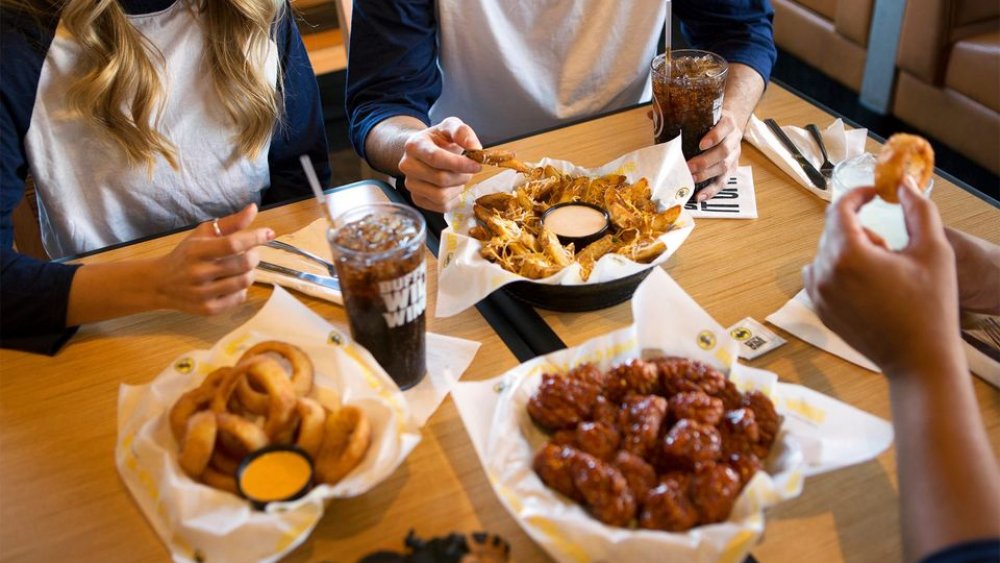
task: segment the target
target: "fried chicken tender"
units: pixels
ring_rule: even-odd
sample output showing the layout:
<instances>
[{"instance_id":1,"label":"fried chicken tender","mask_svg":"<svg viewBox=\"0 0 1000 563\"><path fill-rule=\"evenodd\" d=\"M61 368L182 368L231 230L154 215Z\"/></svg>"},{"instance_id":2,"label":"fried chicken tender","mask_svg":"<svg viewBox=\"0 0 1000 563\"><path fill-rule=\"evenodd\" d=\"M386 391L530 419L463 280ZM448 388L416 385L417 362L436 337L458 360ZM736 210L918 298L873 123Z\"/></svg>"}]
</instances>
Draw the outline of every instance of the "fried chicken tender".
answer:
<instances>
[{"instance_id":1,"label":"fried chicken tender","mask_svg":"<svg viewBox=\"0 0 1000 563\"><path fill-rule=\"evenodd\" d=\"M738 409L742 406L743 395L731 380L726 379L722 390L718 394L714 395L722 400L724 408L726 411Z\"/></svg>"},{"instance_id":2,"label":"fried chicken tender","mask_svg":"<svg viewBox=\"0 0 1000 563\"><path fill-rule=\"evenodd\" d=\"M656 366L640 359L632 359L611 369L608 375L604 389L604 393L611 401L620 402L629 392L641 395L648 395L656 393L659 389L659 376Z\"/></svg>"},{"instance_id":3,"label":"fried chicken tender","mask_svg":"<svg viewBox=\"0 0 1000 563\"><path fill-rule=\"evenodd\" d=\"M724 456L725 464L732 468L740 477L740 490L742 490L757 472L763 468L760 460L754 453L732 453Z\"/></svg>"},{"instance_id":4,"label":"fried chicken tender","mask_svg":"<svg viewBox=\"0 0 1000 563\"><path fill-rule=\"evenodd\" d=\"M563 375L545 373L542 377L542 381L538 389L528 402L527 409L530 416L537 424L550 431L573 428L580 422L588 419L594 404L601 389L592 381L584 377L575 377L571 374Z\"/></svg>"},{"instance_id":5,"label":"fried chicken tender","mask_svg":"<svg viewBox=\"0 0 1000 563\"><path fill-rule=\"evenodd\" d=\"M595 400L592 411L592 421L601 423L618 428L619 422L619 408L618 404L611 402L605 396L601 395Z\"/></svg>"},{"instance_id":6,"label":"fried chicken tender","mask_svg":"<svg viewBox=\"0 0 1000 563\"><path fill-rule=\"evenodd\" d=\"M660 460L661 467L692 471L700 464L720 459L722 454L722 445L719 431L713 426L687 419L682 419L672 427L663 439Z\"/></svg>"},{"instance_id":7,"label":"fried chicken tender","mask_svg":"<svg viewBox=\"0 0 1000 563\"><path fill-rule=\"evenodd\" d=\"M699 466L695 473L691 483L691 497L700 514L699 521L703 524L721 522L728 518L741 488L740 476L730 467L723 464L707 463Z\"/></svg>"},{"instance_id":8,"label":"fried chicken tender","mask_svg":"<svg viewBox=\"0 0 1000 563\"><path fill-rule=\"evenodd\" d=\"M622 450L617 452L612 462L615 467L623 474L635 499L640 502L645 498L647 493L657 484L657 476L653 467L643 458Z\"/></svg>"},{"instance_id":9,"label":"fried chicken tender","mask_svg":"<svg viewBox=\"0 0 1000 563\"><path fill-rule=\"evenodd\" d=\"M669 399L669 410L673 420L688 419L714 426L718 424L724 413L722 400L708 395L700 392L683 392L675 395Z\"/></svg>"},{"instance_id":10,"label":"fried chicken tender","mask_svg":"<svg viewBox=\"0 0 1000 563\"><path fill-rule=\"evenodd\" d=\"M777 413L773 404L769 397L757 390L752 390L744 395L743 404L753 411L760 433L760 442L765 450L769 450L777 436L781 423L781 417ZM765 454L760 457L766 457Z\"/></svg>"},{"instance_id":11,"label":"fried chicken tender","mask_svg":"<svg viewBox=\"0 0 1000 563\"><path fill-rule=\"evenodd\" d=\"M667 413L667 401L662 397L655 395L629 395L624 401L622 410L619 416L619 423L623 436L621 448L626 451L642 457L646 458L655 450L661 426Z\"/></svg>"},{"instance_id":12,"label":"fried chicken tender","mask_svg":"<svg viewBox=\"0 0 1000 563\"><path fill-rule=\"evenodd\" d=\"M675 481L667 481L648 491L642 503L643 507L639 517L639 527L644 528L675 532L685 531L696 525L699 517L698 511L687 494L686 487L682 489Z\"/></svg>"},{"instance_id":13,"label":"fried chicken tender","mask_svg":"<svg viewBox=\"0 0 1000 563\"><path fill-rule=\"evenodd\" d=\"M741 408L726 412L719 428L724 454L749 454L759 452L760 440L760 431L753 411L748 408Z\"/></svg>"},{"instance_id":14,"label":"fried chicken tender","mask_svg":"<svg viewBox=\"0 0 1000 563\"><path fill-rule=\"evenodd\" d=\"M583 497L574 483L573 474L571 467L573 460L580 452L572 447L550 443L546 443L535 455L532 468L542 481L549 487L566 496L579 502L583 501Z\"/></svg>"},{"instance_id":15,"label":"fried chicken tender","mask_svg":"<svg viewBox=\"0 0 1000 563\"><path fill-rule=\"evenodd\" d=\"M725 388L726 379L721 373L706 364L690 359L674 357L665 357L653 361L659 372L661 385L665 395L672 396L678 393L700 391L712 396L720 394Z\"/></svg>"},{"instance_id":16,"label":"fried chicken tender","mask_svg":"<svg viewBox=\"0 0 1000 563\"><path fill-rule=\"evenodd\" d=\"M574 437L577 448L584 452L606 461L611 459L618 449L621 439L617 427L598 422L581 422L576 428Z\"/></svg>"},{"instance_id":17,"label":"fried chicken tender","mask_svg":"<svg viewBox=\"0 0 1000 563\"><path fill-rule=\"evenodd\" d=\"M580 452L572 458L571 463L574 484L582 496L591 514L604 523L616 526L627 526L636 515L636 502L625 478L617 468L588 454Z\"/></svg>"}]
</instances>

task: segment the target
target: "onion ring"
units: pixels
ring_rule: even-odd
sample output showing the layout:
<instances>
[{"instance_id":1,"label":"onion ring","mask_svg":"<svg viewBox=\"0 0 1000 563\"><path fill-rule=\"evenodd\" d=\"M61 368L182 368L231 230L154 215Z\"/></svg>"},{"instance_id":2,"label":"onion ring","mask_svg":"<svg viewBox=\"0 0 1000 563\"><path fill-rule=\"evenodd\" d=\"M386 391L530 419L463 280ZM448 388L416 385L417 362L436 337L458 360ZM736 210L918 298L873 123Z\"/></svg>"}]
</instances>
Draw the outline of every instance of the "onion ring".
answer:
<instances>
[{"instance_id":1,"label":"onion ring","mask_svg":"<svg viewBox=\"0 0 1000 563\"><path fill-rule=\"evenodd\" d=\"M211 458L215 443L217 432L216 414L208 411L200 411L191 416L188 421L182 445L178 457L179 466L191 477L196 478L204 472Z\"/></svg>"},{"instance_id":2,"label":"onion ring","mask_svg":"<svg viewBox=\"0 0 1000 563\"><path fill-rule=\"evenodd\" d=\"M308 355L298 347L288 343L277 341L265 341L257 344L246 351L241 357L238 363L242 363L253 357L269 353L275 354L285 359L291 367L290 379L296 393L300 396L307 396L313 387L314 373L314 366Z\"/></svg>"},{"instance_id":3,"label":"onion ring","mask_svg":"<svg viewBox=\"0 0 1000 563\"><path fill-rule=\"evenodd\" d=\"M209 466L222 474L235 476L241 460L235 458L218 449L216 449L212 455Z\"/></svg>"},{"instance_id":4,"label":"onion ring","mask_svg":"<svg viewBox=\"0 0 1000 563\"><path fill-rule=\"evenodd\" d=\"M361 462L370 444L371 438L371 426L363 411L354 406L345 406L327 417L325 424L325 436L316 460L316 475L319 482L334 485L342 479Z\"/></svg>"},{"instance_id":5,"label":"onion ring","mask_svg":"<svg viewBox=\"0 0 1000 563\"><path fill-rule=\"evenodd\" d=\"M201 476L201 480L204 484L214 488L234 494L238 494L237 490L236 481L234 476L224 474L210 467L205 469Z\"/></svg>"},{"instance_id":6,"label":"onion ring","mask_svg":"<svg viewBox=\"0 0 1000 563\"><path fill-rule=\"evenodd\" d=\"M246 378L267 391L268 405L267 413L264 423L264 430L269 439L273 441L284 433L294 421L293 416L297 397L290 381L286 376L284 370L276 360L265 356L251 358L248 362L239 365L236 370L221 383L212 400L212 410L217 413L226 413L230 398L240 380Z\"/></svg>"},{"instance_id":7,"label":"onion ring","mask_svg":"<svg viewBox=\"0 0 1000 563\"><path fill-rule=\"evenodd\" d=\"M299 398L296 409L300 419L297 436L295 444L308 454L311 458L316 459L323 442L325 430L325 423L327 416L325 409L316 401L306 398Z\"/></svg>"},{"instance_id":8,"label":"onion ring","mask_svg":"<svg viewBox=\"0 0 1000 563\"><path fill-rule=\"evenodd\" d=\"M168 414L168 418L172 433L178 444L182 442L189 419L197 412L208 408L214 395L215 391L222 380L233 371L231 367L221 367L208 374L200 386L183 394L175 403Z\"/></svg>"},{"instance_id":9,"label":"onion ring","mask_svg":"<svg viewBox=\"0 0 1000 563\"><path fill-rule=\"evenodd\" d=\"M891 136L883 147L878 157L874 177L875 188L878 194L885 202L898 203L898 189L905 175L913 176L919 189L923 190L929 181L934 169L934 152L927 140L919 136L899 133Z\"/></svg>"},{"instance_id":10,"label":"onion ring","mask_svg":"<svg viewBox=\"0 0 1000 563\"><path fill-rule=\"evenodd\" d=\"M269 444L269 439L262 429L248 420L230 413L216 413L219 436L231 436L239 445L240 449L244 455L265 447Z\"/></svg>"}]
</instances>

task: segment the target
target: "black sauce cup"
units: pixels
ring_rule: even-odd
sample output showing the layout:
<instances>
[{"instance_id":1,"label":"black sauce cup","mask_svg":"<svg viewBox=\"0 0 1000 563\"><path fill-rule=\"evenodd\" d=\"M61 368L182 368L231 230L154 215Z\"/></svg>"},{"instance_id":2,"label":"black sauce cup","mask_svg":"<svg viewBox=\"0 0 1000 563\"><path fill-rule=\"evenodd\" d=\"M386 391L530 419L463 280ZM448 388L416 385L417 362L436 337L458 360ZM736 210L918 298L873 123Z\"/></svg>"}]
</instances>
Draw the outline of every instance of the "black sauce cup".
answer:
<instances>
[{"instance_id":1,"label":"black sauce cup","mask_svg":"<svg viewBox=\"0 0 1000 563\"><path fill-rule=\"evenodd\" d=\"M550 214L556 210L574 206L580 207L584 207L599 211L604 217L604 226L596 232L581 236L573 236L563 235L553 231L556 235L558 239L563 245L574 244L574 248L576 252L580 252L583 248L599 239L607 234L610 229L611 223L609 213L602 207L592 204L584 202L564 202L552 206L543 212L542 217L542 224L546 225L546 219Z\"/></svg>"}]
</instances>

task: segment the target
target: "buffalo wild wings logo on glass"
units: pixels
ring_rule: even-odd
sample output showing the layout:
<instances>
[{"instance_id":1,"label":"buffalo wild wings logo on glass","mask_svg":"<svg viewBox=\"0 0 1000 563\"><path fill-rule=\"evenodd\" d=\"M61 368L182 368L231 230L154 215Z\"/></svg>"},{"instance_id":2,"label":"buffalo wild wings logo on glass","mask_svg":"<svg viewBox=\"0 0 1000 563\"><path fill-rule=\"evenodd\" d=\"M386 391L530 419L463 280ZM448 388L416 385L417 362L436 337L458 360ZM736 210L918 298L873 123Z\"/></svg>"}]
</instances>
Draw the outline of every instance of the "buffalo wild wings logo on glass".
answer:
<instances>
[{"instance_id":1,"label":"buffalo wild wings logo on glass","mask_svg":"<svg viewBox=\"0 0 1000 563\"><path fill-rule=\"evenodd\" d=\"M399 327L417 318L426 310L426 271L425 264L421 263L419 267L407 274L392 280L378 282L379 288L385 307L384 318L389 328Z\"/></svg>"}]
</instances>

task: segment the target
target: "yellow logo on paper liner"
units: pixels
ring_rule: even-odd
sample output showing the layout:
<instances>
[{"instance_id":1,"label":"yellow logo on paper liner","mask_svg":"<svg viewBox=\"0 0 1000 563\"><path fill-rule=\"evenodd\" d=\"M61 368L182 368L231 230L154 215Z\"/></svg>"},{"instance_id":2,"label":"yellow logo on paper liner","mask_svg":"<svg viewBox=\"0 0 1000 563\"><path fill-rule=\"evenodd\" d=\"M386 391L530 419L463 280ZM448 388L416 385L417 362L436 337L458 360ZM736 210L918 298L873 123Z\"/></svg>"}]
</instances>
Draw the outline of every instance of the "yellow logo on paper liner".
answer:
<instances>
[{"instance_id":1,"label":"yellow logo on paper liner","mask_svg":"<svg viewBox=\"0 0 1000 563\"><path fill-rule=\"evenodd\" d=\"M788 399L782 398L781 403L786 410L818 425L823 424L827 412L821 408L813 406L803 399L798 399L792 398Z\"/></svg>"},{"instance_id":2,"label":"yellow logo on paper liner","mask_svg":"<svg viewBox=\"0 0 1000 563\"><path fill-rule=\"evenodd\" d=\"M230 356L236 356L242 352L246 347L246 343L251 336L245 332L244 334L233 338L233 340L226 344L223 349L224 353Z\"/></svg>"},{"instance_id":3,"label":"yellow logo on paper liner","mask_svg":"<svg viewBox=\"0 0 1000 563\"><path fill-rule=\"evenodd\" d=\"M173 366L176 371L182 374L188 374L192 372L196 364L192 358L188 357L185 357L178 360Z\"/></svg>"},{"instance_id":4,"label":"yellow logo on paper liner","mask_svg":"<svg viewBox=\"0 0 1000 563\"><path fill-rule=\"evenodd\" d=\"M744 327L738 327L730 331L730 335L736 340L741 342L749 339L753 336L752 332L748 329Z\"/></svg>"},{"instance_id":5,"label":"yellow logo on paper liner","mask_svg":"<svg viewBox=\"0 0 1000 563\"><path fill-rule=\"evenodd\" d=\"M633 161L627 161L618 168L611 172L610 174L615 175L619 175L626 176L631 173L637 171L637 164Z\"/></svg>"},{"instance_id":6,"label":"yellow logo on paper liner","mask_svg":"<svg viewBox=\"0 0 1000 563\"><path fill-rule=\"evenodd\" d=\"M716 337L712 331L704 330L697 334L696 339L698 346L704 350L711 350L716 344Z\"/></svg>"}]
</instances>

